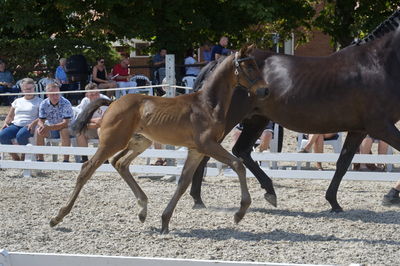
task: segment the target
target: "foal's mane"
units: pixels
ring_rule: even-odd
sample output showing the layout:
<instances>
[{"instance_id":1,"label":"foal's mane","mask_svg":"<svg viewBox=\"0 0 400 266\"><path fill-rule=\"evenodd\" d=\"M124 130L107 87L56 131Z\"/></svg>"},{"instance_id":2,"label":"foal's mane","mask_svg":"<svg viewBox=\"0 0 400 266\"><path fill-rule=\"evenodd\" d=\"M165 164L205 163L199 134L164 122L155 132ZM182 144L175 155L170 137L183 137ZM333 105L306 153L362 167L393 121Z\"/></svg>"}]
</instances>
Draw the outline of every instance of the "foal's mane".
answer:
<instances>
[{"instance_id":1,"label":"foal's mane","mask_svg":"<svg viewBox=\"0 0 400 266\"><path fill-rule=\"evenodd\" d=\"M213 72L217 67L226 57L227 56L223 56L216 60L212 61L202 68L196 79L193 87L194 89L192 90L196 91L200 90L203 86L206 80L210 77Z\"/></svg>"},{"instance_id":2,"label":"foal's mane","mask_svg":"<svg viewBox=\"0 0 400 266\"><path fill-rule=\"evenodd\" d=\"M369 34L365 37L364 38L354 42L351 44L360 45L372 41L381 37L385 35L390 32L394 31L399 27L400 21L400 9L398 9L388 18L383 22Z\"/></svg>"}]
</instances>

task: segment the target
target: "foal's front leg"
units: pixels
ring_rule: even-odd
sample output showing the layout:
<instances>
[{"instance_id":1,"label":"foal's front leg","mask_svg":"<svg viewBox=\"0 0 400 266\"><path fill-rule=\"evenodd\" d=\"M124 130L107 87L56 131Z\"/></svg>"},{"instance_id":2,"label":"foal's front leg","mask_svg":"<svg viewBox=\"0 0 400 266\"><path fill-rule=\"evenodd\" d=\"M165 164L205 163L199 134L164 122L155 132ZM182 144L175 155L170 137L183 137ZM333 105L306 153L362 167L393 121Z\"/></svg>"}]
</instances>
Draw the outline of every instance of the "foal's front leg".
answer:
<instances>
[{"instance_id":1,"label":"foal's front leg","mask_svg":"<svg viewBox=\"0 0 400 266\"><path fill-rule=\"evenodd\" d=\"M242 218L243 218L247 210L251 203L251 198L248 189L246 179L246 170L241 160L228 152L218 143L212 141L202 144L202 152L219 161L230 166L238 175L241 189L241 199L240 206L239 210L235 213L234 218L234 222L239 223Z\"/></svg>"},{"instance_id":2,"label":"foal's front leg","mask_svg":"<svg viewBox=\"0 0 400 266\"><path fill-rule=\"evenodd\" d=\"M67 204L59 210L58 214L50 220L50 226L53 227L62 221L65 216L70 213L71 210L80 192L83 187L91 177L97 168L101 166L109 157L113 155L117 151L112 151L111 149L107 149L104 147L99 147L94 156L90 160L86 162L82 165L81 170L77 178L75 187L73 192Z\"/></svg>"},{"instance_id":3,"label":"foal's front leg","mask_svg":"<svg viewBox=\"0 0 400 266\"><path fill-rule=\"evenodd\" d=\"M165 209L162 215L162 226L161 233L164 234L169 232L169 225L170 219L175 208L179 200L190 184L192 180L193 175L198 166L204 157L204 155L195 150L189 149L187 158L179 180L178 185L172 198Z\"/></svg>"},{"instance_id":4,"label":"foal's front leg","mask_svg":"<svg viewBox=\"0 0 400 266\"><path fill-rule=\"evenodd\" d=\"M123 151L118 154L112 159L111 163L125 181L129 186L137 199L137 202L141 209L140 210L138 216L140 221L144 222L147 216L147 209L148 199L146 195L137 183L130 172L129 167L130 163L140 154L148 148L153 142L143 136L136 134L135 133L130 140L127 147Z\"/></svg>"}]
</instances>

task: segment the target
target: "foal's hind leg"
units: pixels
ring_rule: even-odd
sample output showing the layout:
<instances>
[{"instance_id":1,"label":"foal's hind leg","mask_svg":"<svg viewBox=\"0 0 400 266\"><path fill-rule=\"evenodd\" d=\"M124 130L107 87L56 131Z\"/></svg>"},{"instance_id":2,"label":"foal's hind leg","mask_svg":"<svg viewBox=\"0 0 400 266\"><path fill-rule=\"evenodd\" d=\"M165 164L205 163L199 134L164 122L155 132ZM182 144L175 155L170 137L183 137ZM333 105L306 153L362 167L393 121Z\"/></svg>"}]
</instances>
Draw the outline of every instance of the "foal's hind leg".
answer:
<instances>
[{"instance_id":1,"label":"foal's hind leg","mask_svg":"<svg viewBox=\"0 0 400 266\"><path fill-rule=\"evenodd\" d=\"M342 179L346 172L352 160L357 149L366 135L365 133L355 132L348 132L345 142L342 149L338 160L336 164L336 170L333 179L332 179L327 191L325 197L328 201L332 207L331 212L342 212L343 210L337 201L337 192Z\"/></svg>"},{"instance_id":2,"label":"foal's hind leg","mask_svg":"<svg viewBox=\"0 0 400 266\"><path fill-rule=\"evenodd\" d=\"M153 142L148 139L136 133L131 139L126 149L125 149L114 157L111 162L111 163L125 181L128 184L135 196L138 200L137 202L141 209L138 216L140 221L143 222L145 221L147 214L147 208L148 198L140 187L134 179L129 170L129 166L132 160L133 160L140 154L148 148Z\"/></svg>"},{"instance_id":3,"label":"foal's hind leg","mask_svg":"<svg viewBox=\"0 0 400 266\"><path fill-rule=\"evenodd\" d=\"M77 178L76 184L73 192L66 206L62 207L59 211L56 217L52 218L50 221L50 226L53 227L62 221L62 220L71 210L80 192L83 187L91 177L97 168L101 166L108 158L115 154L116 150L112 151L111 149L108 149L104 147L99 147L94 156L90 160L86 162L82 165L81 170Z\"/></svg>"},{"instance_id":4,"label":"foal's hind leg","mask_svg":"<svg viewBox=\"0 0 400 266\"><path fill-rule=\"evenodd\" d=\"M178 183L178 185L173 196L164 211L162 215L162 224L161 233L164 234L169 232L169 222L173 212L179 200L190 184L194 173L204 156L204 155L195 150L189 149L188 155Z\"/></svg>"},{"instance_id":5,"label":"foal's hind leg","mask_svg":"<svg viewBox=\"0 0 400 266\"><path fill-rule=\"evenodd\" d=\"M234 214L234 220L237 224L243 218L247 210L251 203L251 198L248 189L246 179L246 171L241 159L234 156L225 150L219 143L213 142L209 142L202 145L202 149L201 151L219 161L228 165L238 174L241 190L241 199L240 206L239 210Z\"/></svg>"}]
</instances>

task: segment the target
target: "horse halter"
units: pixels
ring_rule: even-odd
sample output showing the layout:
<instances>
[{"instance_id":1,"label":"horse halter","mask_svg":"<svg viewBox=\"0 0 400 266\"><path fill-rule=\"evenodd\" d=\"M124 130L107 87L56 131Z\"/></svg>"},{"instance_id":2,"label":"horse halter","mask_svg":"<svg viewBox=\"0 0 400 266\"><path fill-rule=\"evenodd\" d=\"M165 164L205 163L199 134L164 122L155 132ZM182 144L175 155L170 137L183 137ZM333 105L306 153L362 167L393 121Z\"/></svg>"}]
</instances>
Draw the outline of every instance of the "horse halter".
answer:
<instances>
[{"instance_id":1,"label":"horse halter","mask_svg":"<svg viewBox=\"0 0 400 266\"><path fill-rule=\"evenodd\" d=\"M251 56L243 58L238 58L239 53L237 52L236 51L233 61L234 61L235 69L234 73L237 78L237 85L236 87L248 90L249 91L258 81L262 79L263 78L258 77L255 79L254 80L250 78L248 74L244 71L240 65L240 62L251 60L254 60L254 57ZM246 80L250 83L250 87L247 87L241 84L239 80L239 73L241 72L243 73Z\"/></svg>"}]
</instances>

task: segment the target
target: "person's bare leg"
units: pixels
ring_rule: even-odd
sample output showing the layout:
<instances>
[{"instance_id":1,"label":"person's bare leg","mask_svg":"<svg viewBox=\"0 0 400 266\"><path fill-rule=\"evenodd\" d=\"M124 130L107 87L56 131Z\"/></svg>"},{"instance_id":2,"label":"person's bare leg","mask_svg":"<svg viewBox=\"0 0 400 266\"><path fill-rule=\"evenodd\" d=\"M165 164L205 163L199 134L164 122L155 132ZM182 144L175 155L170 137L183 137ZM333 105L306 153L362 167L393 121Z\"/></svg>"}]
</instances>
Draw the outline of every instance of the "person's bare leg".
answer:
<instances>
[{"instance_id":1,"label":"person's bare leg","mask_svg":"<svg viewBox=\"0 0 400 266\"><path fill-rule=\"evenodd\" d=\"M88 143L87 138L84 134L77 134L76 137L78 147L88 147Z\"/></svg>"},{"instance_id":2,"label":"person's bare leg","mask_svg":"<svg viewBox=\"0 0 400 266\"><path fill-rule=\"evenodd\" d=\"M157 158L156 163L155 161L155 165L163 165L164 163L164 159L162 158ZM154 142L153 143L154 149L162 149L162 144Z\"/></svg>"},{"instance_id":3,"label":"person's bare leg","mask_svg":"<svg viewBox=\"0 0 400 266\"><path fill-rule=\"evenodd\" d=\"M373 139L369 137L366 137L362 142L360 146L360 154L370 154L373 142ZM367 169L367 165L365 163L361 163L360 166L360 170L364 170Z\"/></svg>"},{"instance_id":4,"label":"person's bare leg","mask_svg":"<svg viewBox=\"0 0 400 266\"><path fill-rule=\"evenodd\" d=\"M309 134L308 137L308 141L304 148L304 149L306 152L310 152L312 147L318 138L318 134Z\"/></svg>"},{"instance_id":5,"label":"person's bare leg","mask_svg":"<svg viewBox=\"0 0 400 266\"><path fill-rule=\"evenodd\" d=\"M266 131L268 130L264 131L260 137L261 142L258 148L259 148L259 152L261 152L265 150L268 150L270 142L272 139L273 134L272 133L271 131Z\"/></svg>"},{"instance_id":6,"label":"person's bare leg","mask_svg":"<svg viewBox=\"0 0 400 266\"><path fill-rule=\"evenodd\" d=\"M385 142L380 140L378 143L378 154L383 154L383 155L387 154L388 150L388 144ZM386 165L384 164L378 164L379 171L380 170L385 170Z\"/></svg>"},{"instance_id":7,"label":"person's bare leg","mask_svg":"<svg viewBox=\"0 0 400 266\"><path fill-rule=\"evenodd\" d=\"M65 129L60 130L61 144L63 146L67 146L68 148L71 144L70 136L68 128L63 128ZM69 161L69 155L64 155L64 161Z\"/></svg>"},{"instance_id":8,"label":"person's bare leg","mask_svg":"<svg viewBox=\"0 0 400 266\"><path fill-rule=\"evenodd\" d=\"M44 142L45 136L39 135L39 133L37 133L36 136L36 145L39 146L44 146ZM44 160L44 155L42 154L37 154L37 160L42 161Z\"/></svg>"},{"instance_id":9,"label":"person's bare leg","mask_svg":"<svg viewBox=\"0 0 400 266\"><path fill-rule=\"evenodd\" d=\"M314 148L313 149L314 153L323 153L324 137L324 135L320 134L316 134L314 135L318 137L315 137L315 139L316 139L314 144ZM316 168L319 170L323 170L321 162L316 162Z\"/></svg>"}]
</instances>

